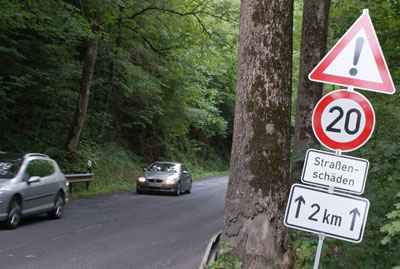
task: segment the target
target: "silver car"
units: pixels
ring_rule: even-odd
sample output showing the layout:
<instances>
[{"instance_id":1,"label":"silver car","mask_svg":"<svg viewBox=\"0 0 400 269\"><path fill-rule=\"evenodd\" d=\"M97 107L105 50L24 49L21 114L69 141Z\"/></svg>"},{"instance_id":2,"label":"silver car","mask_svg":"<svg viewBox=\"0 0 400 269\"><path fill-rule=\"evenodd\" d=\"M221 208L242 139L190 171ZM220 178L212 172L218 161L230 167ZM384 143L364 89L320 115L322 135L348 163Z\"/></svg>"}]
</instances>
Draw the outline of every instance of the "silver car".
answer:
<instances>
[{"instance_id":1,"label":"silver car","mask_svg":"<svg viewBox=\"0 0 400 269\"><path fill-rule=\"evenodd\" d=\"M13 229L17 227L22 217L36 214L47 213L52 218L58 219L62 217L64 205L68 197L66 180L57 163L46 155L37 153L21 154L0 152L0 221L4 223L7 228Z\"/></svg>"},{"instance_id":2,"label":"silver car","mask_svg":"<svg viewBox=\"0 0 400 269\"><path fill-rule=\"evenodd\" d=\"M143 193L147 191L151 191L168 192L172 193L178 196L182 193L191 193L192 185L192 178L190 173L184 164L175 162L162 162L158 161L151 164L148 168L144 169L144 173L137 179L137 193Z\"/></svg>"}]
</instances>

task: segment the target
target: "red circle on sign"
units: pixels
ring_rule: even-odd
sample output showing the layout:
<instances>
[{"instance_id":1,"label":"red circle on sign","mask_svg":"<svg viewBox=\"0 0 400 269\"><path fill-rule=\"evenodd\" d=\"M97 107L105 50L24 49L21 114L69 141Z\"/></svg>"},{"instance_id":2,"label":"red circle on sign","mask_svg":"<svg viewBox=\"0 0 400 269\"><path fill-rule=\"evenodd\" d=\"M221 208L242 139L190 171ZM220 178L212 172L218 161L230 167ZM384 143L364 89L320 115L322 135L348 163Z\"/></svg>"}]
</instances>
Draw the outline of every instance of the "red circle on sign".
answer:
<instances>
[{"instance_id":1,"label":"red circle on sign","mask_svg":"<svg viewBox=\"0 0 400 269\"><path fill-rule=\"evenodd\" d=\"M371 104L364 96L357 92L345 90L336 90L326 95L319 101L314 109L312 119L312 125L314 133L318 140L326 147L332 150L351 151L357 149L367 142L373 133L375 122L375 115ZM323 115L330 104L340 99L345 99L350 100L356 103L361 107L365 121L364 126L361 126L362 130L350 141L342 142L329 136L322 123L323 119Z\"/></svg>"}]
</instances>

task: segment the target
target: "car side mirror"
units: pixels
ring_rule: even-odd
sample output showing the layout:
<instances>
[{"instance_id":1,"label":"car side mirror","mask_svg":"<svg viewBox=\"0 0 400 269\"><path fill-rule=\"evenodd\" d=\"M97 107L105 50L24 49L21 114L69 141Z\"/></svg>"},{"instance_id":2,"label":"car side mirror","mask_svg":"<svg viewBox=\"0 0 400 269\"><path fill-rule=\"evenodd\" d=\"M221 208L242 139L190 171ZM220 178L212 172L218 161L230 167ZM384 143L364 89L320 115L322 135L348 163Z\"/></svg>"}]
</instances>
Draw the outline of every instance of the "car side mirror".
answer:
<instances>
[{"instance_id":1,"label":"car side mirror","mask_svg":"<svg viewBox=\"0 0 400 269\"><path fill-rule=\"evenodd\" d=\"M33 176L27 180L28 185L29 184L36 183L40 182L40 177L38 176Z\"/></svg>"},{"instance_id":2,"label":"car side mirror","mask_svg":"<svg viewBox=\"0 0 400 269\"><path fill-rule=\"evenodd\" d=\"M143 171L146 171L148 169L144 168L143 167Z\"/></svg>"},{"instance_id":3,"label":"car side mirror","mask_svg":"<svg viewBox=\"0 0 400 269\"><path fill-rule=\"evenodd\" d=\"M188 171L184 171L181 173L185 174L188 174Z\"/></svg>"}]
</instances>

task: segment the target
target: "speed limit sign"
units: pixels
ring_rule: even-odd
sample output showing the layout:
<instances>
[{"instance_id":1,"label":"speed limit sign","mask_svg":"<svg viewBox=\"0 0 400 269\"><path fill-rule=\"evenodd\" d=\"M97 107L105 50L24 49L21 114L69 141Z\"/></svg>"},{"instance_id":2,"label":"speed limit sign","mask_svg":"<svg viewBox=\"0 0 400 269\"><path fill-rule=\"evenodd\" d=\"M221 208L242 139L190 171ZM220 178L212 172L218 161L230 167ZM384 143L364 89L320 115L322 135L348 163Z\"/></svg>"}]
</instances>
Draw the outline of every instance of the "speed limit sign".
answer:
<instances>
[{"instance_id":1,"label":"speed limit sign","mask_svg":"<svg viewBox=\"0 0 400 269\"><path fill-rule=\"evenodd\" d=\"M314 109L312 119L312 125L314 133L318 140L326 147L332 150L340 150L346 152L354 150L366 143L373 133L375 122L375 115L371 104L364 96L357 92L345 90L336 90L326 95L319 101Z\"/></svg>"}]
</instances>

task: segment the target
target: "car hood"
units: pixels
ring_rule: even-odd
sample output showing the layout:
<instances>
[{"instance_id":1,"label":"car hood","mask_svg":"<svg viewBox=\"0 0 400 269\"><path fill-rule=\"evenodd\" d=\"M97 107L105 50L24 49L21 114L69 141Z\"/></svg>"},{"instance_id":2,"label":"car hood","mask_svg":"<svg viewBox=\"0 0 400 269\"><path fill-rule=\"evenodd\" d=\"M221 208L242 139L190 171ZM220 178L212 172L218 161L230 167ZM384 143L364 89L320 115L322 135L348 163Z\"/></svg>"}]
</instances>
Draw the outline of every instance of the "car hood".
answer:
<instances>
[{"instance_id":1,"label":"car hood","mask_svg":"<svg viewBox=\"0 0 400 269\"><path fill-rule=\"evenodd\" d=\"M4 187L10 184L11 180L12 179L0 179L0 188L3 187Z\"/></svg>"},{"instance_id":2,"label":"car hood","mask_svg":"<svg viewBox=\"0 0 400 269\"><path fill-rule=\"evenodd\" d=\"M171 176L176 175L176 176L179 174L175 173L161 172L157 172L146 171L143 175L148 179L166 179Z\"/></svg>"}]
</instances>

